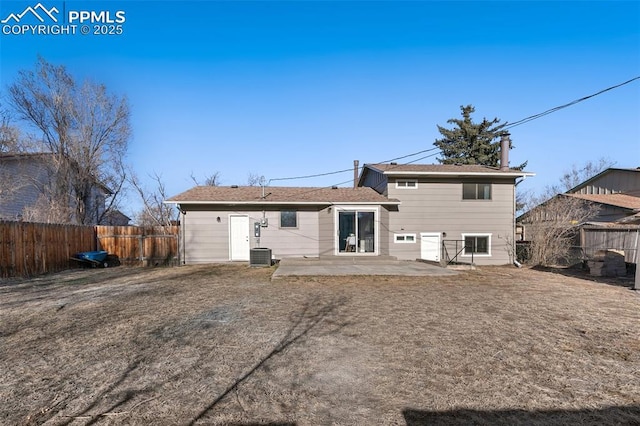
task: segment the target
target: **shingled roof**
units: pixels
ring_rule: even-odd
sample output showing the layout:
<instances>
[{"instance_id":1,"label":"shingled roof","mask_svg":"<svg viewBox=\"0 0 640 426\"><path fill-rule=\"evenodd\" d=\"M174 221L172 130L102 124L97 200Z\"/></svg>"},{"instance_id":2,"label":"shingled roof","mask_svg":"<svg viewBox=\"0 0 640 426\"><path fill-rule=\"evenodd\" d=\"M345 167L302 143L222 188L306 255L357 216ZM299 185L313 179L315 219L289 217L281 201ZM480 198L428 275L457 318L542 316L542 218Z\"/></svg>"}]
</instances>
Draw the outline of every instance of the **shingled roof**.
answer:
<instances>
[{"instance_id":1,"label":"shingled roof","mask_svg":"<svg viewBox=\"0 0 640 426\"><path fill-rule=\"evenodd\" d=\"M382 205L401 204L398 200L388 198L367 187L352 188L348 187L265 187L263 197L263 188L259 186L198 186L168 199L166 203L189 204L318 204L324 205L349 203L358 204L378 204Z\"/></svg>"},{"instance_id":2,"label":"shingled roof","mask_svg":"<svg viewBox=\"0 0 640 426\"><path fill-rule=\"evenodd\" d=\"M619 193L609 194L585 194L575 193L573 194L564 194L564 195L589 201L632 210L640 210L640 197L637 197Z\"/></svg>"}]
</instances>

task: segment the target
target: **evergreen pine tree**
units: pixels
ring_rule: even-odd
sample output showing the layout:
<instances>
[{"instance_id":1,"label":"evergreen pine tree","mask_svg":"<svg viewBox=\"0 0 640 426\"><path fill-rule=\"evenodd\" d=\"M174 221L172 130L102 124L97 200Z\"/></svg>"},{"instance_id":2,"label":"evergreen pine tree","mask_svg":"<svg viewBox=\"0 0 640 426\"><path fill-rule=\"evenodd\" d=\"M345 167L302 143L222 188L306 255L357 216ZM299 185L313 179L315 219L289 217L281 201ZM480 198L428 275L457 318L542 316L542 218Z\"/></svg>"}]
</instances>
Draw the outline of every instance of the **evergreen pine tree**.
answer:
<instances>
[{"instance_id":1,"label":"evergreen pine tree","mask_svg":"<svg viewBox=\"0 0 640 426\"><path fill-rule=\"evenodd\" d=\"M476 109L471 105L461 106L462 119L450 119L446 121L456 127L450 129L440 126L436 126L444 138L438 139L433 143L441 150L443 157L437 160L444 164L483 165L493 167L498 167L500 158L500 138L508 133L504 128L507 123L501 123L497 117L490 121L485 118L479 123L473 123L471 115ZM513 168L520 170L526 166L526 162ZM513 148L510 142L509 149Z\"/></svg>"}]
</instances>

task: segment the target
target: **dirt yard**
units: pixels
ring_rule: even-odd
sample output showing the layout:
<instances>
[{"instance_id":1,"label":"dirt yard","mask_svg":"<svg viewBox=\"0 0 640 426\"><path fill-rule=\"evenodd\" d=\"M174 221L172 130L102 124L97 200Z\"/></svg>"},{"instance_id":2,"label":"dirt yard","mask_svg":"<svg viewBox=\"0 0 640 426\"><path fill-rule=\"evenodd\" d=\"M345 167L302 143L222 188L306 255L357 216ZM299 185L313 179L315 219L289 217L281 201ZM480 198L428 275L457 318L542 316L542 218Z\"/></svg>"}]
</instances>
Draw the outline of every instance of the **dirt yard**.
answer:
<instances>
[{"instance_id":1,"label":"dirt yard","mask_svg":"<svg viewBox=\"0 0 640 426\"><path fill-rule=\"evenodd\" d=\"M484 268L450 277L404 278L382 277L338 277L269 279L273 269L251 269L242 264L155 269L115 268L75 271L28 280L0 281L0 424L96 425L174 425L290 425L587 424L640 424L640 293L629 288L550 272L511 268Z\"/></svg>"}]
</instances>

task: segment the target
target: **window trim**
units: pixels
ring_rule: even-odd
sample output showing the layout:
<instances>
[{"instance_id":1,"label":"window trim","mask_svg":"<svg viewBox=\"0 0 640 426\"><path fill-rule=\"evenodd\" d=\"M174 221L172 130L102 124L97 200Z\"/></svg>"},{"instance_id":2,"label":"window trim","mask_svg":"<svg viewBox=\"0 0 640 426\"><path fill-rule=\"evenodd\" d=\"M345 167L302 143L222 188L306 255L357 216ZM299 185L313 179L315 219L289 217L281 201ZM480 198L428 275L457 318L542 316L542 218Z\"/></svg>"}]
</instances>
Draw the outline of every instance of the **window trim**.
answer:
<instances>
[{"instance_id":1,"label":"window trim","mask_svg":"<svg viewBox=\"0 0 640 426\"><path fill-rule=\"evenodd\" d=\"M490 182L462 182L462 201L492 201L493 197L493 184ZM489 198L478 198L478 185L489 185ZM465 198L465 191L464 189L465 185L475 185L475 198Z\"/></svg>"},{"instance_id":2,"label":"window trim","mask_svg":"<svg viewBox=\"0 0 640 426\"><path fill-rule=\"evenodd\" d=\"M461 235L464 249L460 256L469 257L473 256L474 257L491 257L492 247L491 240L492 242L492 233L462 233ZM466 253L466 246L464 243L467 237L487 237L487 253Z\"/></svg>"},{"instance_id":3,"label":"window trim","mask_svg":"<svg viewBox=\"0 0 640 426\"><path fill-rule=\"evenodd\" d=\"M282 229L297 229L299 228L298 223L298 210L295 210L292 209L288 210L280 210L279 215L279 228ZM295 226L283 226L282 220L283 216L281 215L285 212L290 213L294 213L295 215Z\"/></svg>"},{"instance_id":4,"label":"window trim","mask_svg":"<svg viewBox=\"0 0 640 426\"><path fill-rule=\"evenodd\" d=\"M399 179L395 181L395 185L396 189L417 189L418 187L418 180L416 179ZM413 186L409 186L408 183L411 183L410 182L415 184ZM404 187L400 185L401 182L405 183Z\"/></svg>"},{"instance_id":5,"label":"window trim","mask_svg":"<svg viewBox=\"0 0 640 426\"><path fill-rule=\"evenodd\" d=\"M417 234L413 233L395 233L394 236L394 243L401 244L415 244L417 241ZM405 239L412 236L413 240L409 240ZM399 236L400 237L404 238L401 240L399 240Z\"/></svg>"},{"instance_id":6,"label":"window trim","mask_svg":"<svg viewBox=\"0 0 640 426\"><path fill-rule=\"evenodd\" d=\"M333 210L334 212L334 254L338 256L351 256L355 255L360 256L378 256L380 251L380 206L347 205L336 205ZM367 252L363 253L359 252L354 253L352 252L342 252L340 249L342 243L339 239L339 213L342 212L353 212L352 211L357 213L362 212L374 212L374 252Z\"/></svg>"}]
</instances>

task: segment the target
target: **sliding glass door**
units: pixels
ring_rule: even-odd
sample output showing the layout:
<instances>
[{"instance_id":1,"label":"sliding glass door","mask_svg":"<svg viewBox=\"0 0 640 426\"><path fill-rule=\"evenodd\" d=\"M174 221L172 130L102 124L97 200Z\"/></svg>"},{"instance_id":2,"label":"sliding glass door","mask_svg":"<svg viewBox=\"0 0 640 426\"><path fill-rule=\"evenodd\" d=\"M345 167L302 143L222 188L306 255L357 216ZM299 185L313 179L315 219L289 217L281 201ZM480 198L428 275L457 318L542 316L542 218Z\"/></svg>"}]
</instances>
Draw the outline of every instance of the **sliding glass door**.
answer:
<instances>
[{"instance_id":1,"label":"sliding glass door","mask_svg":"<svg viewBox=\"0 0 640 426\"><path fill-rule=\"evenodd\" d=\"M338 212L338 253L375 253L376 230L375 221L375 211L351 210L342 210Z\"/></svg>"}]
</instances>

